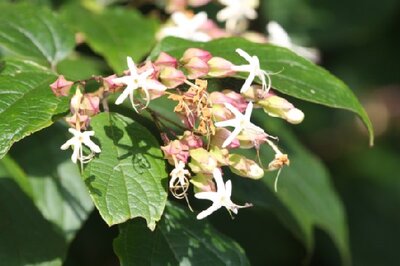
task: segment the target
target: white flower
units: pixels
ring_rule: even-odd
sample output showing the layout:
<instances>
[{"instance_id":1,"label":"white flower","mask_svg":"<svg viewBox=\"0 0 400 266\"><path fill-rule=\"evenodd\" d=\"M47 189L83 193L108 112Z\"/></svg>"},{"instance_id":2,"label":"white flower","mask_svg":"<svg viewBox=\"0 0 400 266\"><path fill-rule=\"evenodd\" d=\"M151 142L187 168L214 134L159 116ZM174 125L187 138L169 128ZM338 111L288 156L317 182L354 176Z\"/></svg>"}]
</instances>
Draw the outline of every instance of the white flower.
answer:
<instances>
[{"instance_id":1,"label":"white flower","mask_svg":"<svg viewBox=\"0 0 400 266\"><path fill-rule=\"evenodd\" d=\"M240 91L242 93L244 93L249 89L253 82L255 77L257 77L261 80L262 84L262 88L267 93L271 86L271 80L268 73L264 70L261 69L260 66L259 60L257 56L251 56L246 52L239 48L235 51L246 60L250 63L247 65L234 66L233 65L232 70L239 72L249 72L249 75L242 87ZM266 79L266 77L268 79L268 83Z\"/></svg>"},{"instance_id":2,"label":"white flower","mask_svg":"<svg viewBox=\"0 0 400 266\"><path fill-rule=\"evenodd\" d=\"M274 21L272 21L267 24L266 28L268 33L268 42L275 45L290 49L291 50L301 56L314 62L318 62L320 58L318 50L314 48L309 48L300 46L293 43L290 37L286 31L285 31L281 25Z\"/></svg>"},{"instance_id":3,"label":"white flower","mask_svg":"<svg viewBox=\"0 0 400 266\"><path fill-rule=\"evenodd\" d=\"M177 182L180 186L181 187L186 187L188 184L187 176L190 176L190 172L186 169L185 168L185 164L181 161L180 161L176 164L175 162L175 167L171 172L170 174L171 178L169 183L169 187L171 188L175 187L175 185Z\"/></svg>"},{"instance_id":4,"label":"white flower","mask_svg":"<svg viewBox=\"0 0 400 266\"><path fill-rule=\"evenodd\" d=\"M249 102L246 108L244 115L232 105L228 103L224 103L225 107L235 115L235 118L228 120L214 123L216 127L225 127L230 126L235 128L224 142L222 148L226 147L243 131L249 133L253 135L265 134L263 129L253 124L250 120L251 115L253 106L252 102Z\"/></svg>"},{"instance_id":5,"label":"white flower","mask_svg":"<svg viewBox=\"0 0 400 266\"><path fill-rule=\"evenodd\" d=\"M112 83L123 84L127 85L122 93L117 99L115 103L117 105L121 104L128 96L134 109L137 111L133 98L134 96L134 91L140 88L143 90L146 96L146 108L149 103L150 97L148 89L151 89L159 91L163 91L167 88L165 86L148 77L153 73L154 69L150 69L144 72L139 74L135 64L132 58L128 56L127 58L127 62L130 73L130 75L112 79Z\"/></svg>"},{"instance_id":6,"label":"white flower","mask_svg":"<svg viewBox=\"0 0 400 266\"><path fill-rule=\"evenodd\" d=\"M73 153L71 157L71 159L75 164L80 159L81 163L85 163L89 162L92 157L93 159L94 153L100 153L101 151L100 147L93 142L89 137L94 136L95 132L93 131L86 131L82 132L73 128L69 128L69 132L74 136L61 146L62 151L68 149L71 145L73 148ZM86 145L90 149L91 153L89 155L85 156L83 154L83 149L82 144Z\"/></svg>"},{"instance_id":7,"label":"white flower","mask_svg":"<svg viewBox=\"0 0 400 266\"><path fill-rule=\"evenodd\" d=\"M166 26L159 31L158 36L159 40L168 36L172 36L190 40L204 42L211 40L211 37L207 34L201 31L201 27L208 21L207 13L203 12L200 12L194 16L190 17L185 14L181 12L174 12L171 16L172 21L174 25L170 26Z\"/></svg>"},{"instance_id":8,"label":"white flower","mask_svg":"<svg viewBox=\"0 0 400 266\"><path fill-rule=\"evenodd\" d=\"M207 209L201 212L197 215L197 219L202 219L208 216L221 207L225 207L230 214L231 210L233 213L237 214L239 208L243 208L253 206L250 204L246 204L243 206L235 205L231 200L232 184L230 180L229 180L224 184L222 177L221 172L217 167L213 172L213 176L217 186L217 192L200 192L195 194L195 197L199 199L205 199L209 200L213 202L211 206Z\"/></svg>"},{"instance_id":9,"label":"white flower","mask_svg":"<svg viewBox=\"0 0 400 266\"><path fill-rule=\"evenodd\" d=\"M226 21L226 30L231 33L240 33L246 29L248 25L247 19L253 19L257 18L257 13L255 10L259 4L259 0L219 0L220 3L227 6L221 10L217 13L217 17L218 21Z\"/></svg>"}]
</instances>

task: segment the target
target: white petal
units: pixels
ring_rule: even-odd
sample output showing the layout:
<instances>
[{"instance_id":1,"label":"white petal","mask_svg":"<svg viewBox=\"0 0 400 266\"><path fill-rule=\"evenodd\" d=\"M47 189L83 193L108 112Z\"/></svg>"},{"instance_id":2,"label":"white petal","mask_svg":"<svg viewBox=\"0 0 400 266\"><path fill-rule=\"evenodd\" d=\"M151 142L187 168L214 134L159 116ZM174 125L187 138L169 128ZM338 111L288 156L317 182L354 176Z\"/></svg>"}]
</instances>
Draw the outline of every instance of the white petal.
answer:
<instances>
[{"instance_id":1,"label":"white petal","mask_svg":"<svg viewBox=\"0 0 400 266\"><path fill-rule=\"evenodd\" d=\"M117 105L118 105L122 104L124 100L128 97L130 93L130 89L128 88L126 88L117 99L115 103Z\"/></svg>"},{"instance_id":2,"label":"white petal","mask_svg":"<svg viewBox=\"0 0 400 266\"><path fill-rule=\"evenodd\" d=\"M225 191L225 189L222 176L220 169L216 168L213 171L213 177L216 182L217 186L217 192L220 193Z\"/></svg>"},{"instance_id":3,"label":"white petal","mask_svg":"<svg viewBox=\"0 0 400 266\"><path fill-rule=\"evenodd\" d=\"M96 153L100 153L101 151L100 147L93 142L93 141L89 139L85 139L83 143L88 147L90 148L90 150Z\"/></svg>"},{"instance_id":4,"label":"white petal","mask_svg":"<svg viewBox=\"0 0 400 266\"><path fill-rule=\"evenodd\" d=\"M234 130L224 142L222 146L222 148L226 148L240 133L242 129L241 127L236 127Z\"/></svg>"},{"instance_id":5,"label":"white petal","mask_svg":"<svg viewBox=\"0 0 400 266\"><path fill-rule=\"evenodd\" d=\"M229 126L236 127L237 123L238 125L238 120L236 119L231 119L229 120L217 122L214 125L217 127L227 127Z\"/></svg>"},{"instance_id":6,"label":"white petal","mask_svg":"<svg viewBox=\"0 0 400 266\"><path fill-rule=\"evenodd\" d=\"M240 91L241 93L245 93L251 86L254 80L255 76L255 75L254 71L250 71L252 72L249 72L249 75L245 82L242 86L241 90Z\"/></svg>"},{"instance_id":7,"label":"white petal","mask_svg":"<svg viewBox=\"0 0 400 266\"><path fill-rule=\"evenodd\" d=\"M253 103L251 102L249 102L246 108L244 118L246 121L250 121L251 116L253 108Z\"/></svg>"},{"instance_id":8,"label":"white petal","mask_svg":"<svg viewBox=\"0 0 400 266\"><path fill-rule=\"evenodd\" d=\"M76 140L74 137L72 138L67 141L60 147L62 150L66 150L67 149L76 142Z\"/></svg>"},{"instance_id":9,"label":"white petal","mask_svg":"<svg viewBox=\"0 0 400 266\"><path fill-rule=\"evenodd\" d=\"M253 61L252 57L246 52L243 50L239 48L237 48L236 51L240 56L244 58L250 63Z\"/></svg>"},{"instance_id":10,"label":"white petal","mask_svg":"<svg viewBox=\"0 0 400 266\"><path fill-rule=\"evenodd\" d=\"M78 145L74 146L74 149L72 154L71 159L73 163L76 163L78 158L80 157L79 155L81 147L81 145Z\"/></svg>"},{"instance_id":11,"label":"white petal","mask_svg":"<svg viewBox=\"0 0 400 266\"><path fill-rule=\"evenodd\" d=\"M197 215L197 219L199 220L204 218L208 216L221 207L222 206L218 204L214 204L207 209L201 212Z\"/></svg>"},{"instance_id":12,"label":"white petal","mask_svg":"<svg viewBox=\"0 0 400 266\"><path fill-rule=\"evenodd\" d=\"M232 185L231 180L228 180L225 184L225 194L227 198L230 198L231 196L232 189Z\"/></svg>"},{"instance_id":13,"label":"white petal","mask_svg":"<svg viewBox=\"0 0 400 266\"><path fill-rule=\"evenodd\" d=\"M218 197L218 194L215 192L200 192L193 195L198 199L206 199L214 202L217 201Z\"/></svg>"},{"instance_id":14,"label":"white petal","mask_svg":"<svg viewBox=\"0 0 400 266\"><path fill-rule=\"evenodd\" d=\"M225 107L231 112L235 115L236 118L240 118L243 117L243 114L231 104L229 103L224 103Z\"/></svg>"},{"instance_id":15,"label":"white petal","mask_svg":"<svg viewBox=\"0 0 400 266\"><path fill-rule=\"evenodd\" d=\"M127 58L128 69L129 68L131 76L137 75L137 69L135 64L133 60L129 55Z\"/></svg>"}]
</instances>

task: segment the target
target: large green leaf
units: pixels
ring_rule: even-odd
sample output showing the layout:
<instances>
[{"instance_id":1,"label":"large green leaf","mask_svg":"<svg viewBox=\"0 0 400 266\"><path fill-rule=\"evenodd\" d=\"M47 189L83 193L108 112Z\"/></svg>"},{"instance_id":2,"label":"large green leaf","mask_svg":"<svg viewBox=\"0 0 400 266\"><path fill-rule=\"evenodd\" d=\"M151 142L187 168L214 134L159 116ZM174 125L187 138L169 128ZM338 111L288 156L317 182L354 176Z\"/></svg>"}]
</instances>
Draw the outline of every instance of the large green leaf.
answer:
<instances>
[{"instance_id":1,"label":"large green leaf","mask_svg":"<svg viewBox=\"0 0 400 266\"><path fill-rule=\"evenodd\" d=\"M274 183L276 172L266 174L260 182L250 182L246 180L239 179L235 189L237 197L253 203L255 206L273 210L282 221L306 247L310 255L314 247L314 228L318 227L328 234L339 251L344 265L350 262L350 256L346 218L342 204L336 193L325 168L319 160L302 146L290 130L281 123L275 119L265 119L265 115L256 114L256 120L268 133L279 137L279 147L289 155L290 161L290 166L284 168L280 174L278 192L274 192ZM269 149L261 149L261 159L266 165L273 158ZM246 154L254 159L256 153L247 151Z\"/></svg>"},{"instance_id":2,"label":"large green leaf","mask_svg":"<svg viewBox=\"0 0 400 266\"><path fill-rule=\"evenodd\" d=\"M163 217L155 232L151 232L145 228L145 224L140 221L130 221L119 226L120 230L120 234L114 242L114 249L120 260L122 265L231 265L250 265L243 250L236 242L221 234L210 226L206 221L198 221L192 213L187 209L183 209L174 204L168 204Z\"/></svg>"},{"instance_id":3,"label":"large green leaf","mask_svg":"<svg viewBox=\"0 0 400 266\"><path fill-rule=\"evenodd\" d=\"M68 101L66 97L58 98L54 96L48 85L55 80L56 76L48 72L42 67L30 61L7 61L5 68L0 74L0 159L5 155L13 143L35 132L52 124L52 120L54 116L68 110Z\"/></svg>"},{"instance_id":4,"label":"large green leaf","mask_svg":"<svg viewBox=\"0 0 400 266\"><path fill-rule=\"evenodd\" d=\"M181 57L186 48L193 47L198 47L209 51L215 56L219 56L229 60L235 64L247 64L247 62L234 51L238 48L242 48L251 55L259 56L261 68L271 73L276 73L271 76L273 88L285 94L304 100L325 105L331 107L349 110L357 114L365 124L370 134L370 144L373 145L373 130L372 125L365 111L351 90L340 80L332 75L327 71L320 67L284 48L266 44L257 44L238 38L231 38L221 39L205 43L197 43L185 40L170 37L163 40L152 53L153 59L162 51L166 52L174 56Z\"/></svg>"},{"instance_id":5,"label":"large green leaf","mask_svg":"<svg viewBox=\"0 0 400 266\"><path fill-rule=\"evenodd\" d=\"M79 171L77 166L71 162L69 153L61 151L60 147L68 138L67 128L58 124L54 125L16 144L13 148L10 153L19 164L28 177L27 179L30 185L32 198L44 217L55 225L61 230L67 241L71 241L86 220L88 216L93 209L93 205ZM29 149L29 154L25 151ZM19 172L14 170L13 173Z\"/></svg>"},{"instance_id":6,"label":"large green leaf","mask_svg":"<svg viewBox=\"0 0 400 266\"><path fill-rule=\"evenodd\" d=\"M48 9L43 7L39 7L35 5L12 5L0 4L0 8L2 12L0 19L0 51L2 47L6 52L19 57L28 58L43 64L50 64L51 67L55 67L57 63L68 55L74 49L74 37L72 33L64 27L57 17Z\"/></svg>"},{"instance_id":7,"label":"large green leaf","mask_svg":"<svg viewBox=\"0 0 400 266\"><path fill-rule=\"evenodd\" d=\"M159 145L156 140L147 129L129 118L114 113L103 113L93 118L91 122L92 129L96 132L95 139L98 139L102 152L88 164L83 173L87 187L93 200L101 215L108 225L118 224L135 217L142 217L146 219L149 228L154 230L156 223L160 219L165 206L167 197L166 184L167 174L165 170L165 163Z\"/></svg>"},{"instance_id":8,"label":"large green leaf","mask_svg":"<svg viewBox=\"0 0 400 266\"><path fill-rule=\"evenodd\" d=\"M61 265L66 248L64 237L53 227L53 225L44 218L28 196L24 193L15 181L8 173L8 170L3 169L2 161L0 161L0 211L1 215L0 224L0 260L2 265L12 266L29 265Z\"/></svg>"},{"instance_id":9,"label":"large green leaf","mask_svg":"<svg viewBox=\"0 0 400 266\"><path fill-rule=\"evenodd\" d=\"M127 68L126 61L126 57L130 56L136 61L141 60L152 48L155 43L155 34L157 26L157 22L153 19L145 18L135 10L118 8L104 9L95 13L88 10L80 6L67 6L62 11L66 21L77 31L83 33L86 42L95 52L105 57L110 66L117 72L121 72Z\"/></svg>"}]
</instances>

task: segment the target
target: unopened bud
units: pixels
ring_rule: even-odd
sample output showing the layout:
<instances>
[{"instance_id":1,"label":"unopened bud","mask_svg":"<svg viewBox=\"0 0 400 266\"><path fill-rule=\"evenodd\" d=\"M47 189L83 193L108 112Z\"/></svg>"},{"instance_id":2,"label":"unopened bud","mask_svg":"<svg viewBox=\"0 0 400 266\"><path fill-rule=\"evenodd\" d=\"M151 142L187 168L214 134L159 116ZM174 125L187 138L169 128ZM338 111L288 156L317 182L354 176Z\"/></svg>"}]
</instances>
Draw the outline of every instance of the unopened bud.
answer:
<instances>
[{"instance_id":1,"label":"unopened bud","mask_svg":"<svg viewBox=\"0 0 400 266\"><path fill-rule=\"evenodd\" d=\"M285 99L276 95L270 95L264 99L257 102L257 104L263 107L264 111L273 117L279 117L286 120L290 123L294 124L298 124L302 122L304 118L304 113L300 110L296 108L289 102Z\"/></svg>"},{"instance_id":2,"label":"unopened bud","mask_svg":"<svg viewBox=\"0 0 400 266\"><path fill-rule=\"evenodd\" d=\"M190 153L191 161L189 165L191 169L194 173L204 173L211 174L216 167L218 167L218 163L216 159L212 157L212 155L206 150L202 148L197 148L199 149L190 150Z\"/></svg>"},{"instance_id":3,"label":"unopened bud","mask_svg":"<svg viewBox=\"0 0 400 266\"><path fill-rule=\"evenodd\" d=\"M71 113L78 113L80 109L81 104L83 96L79 88L77 88L74 95L71 99L70 103L70 107Z\"/></svg>"},{"instance_id":4,"label":"unopened bud","mask_svg":"<svg viewBox=\"0 0 400 266\"><path fill-rule=\"evenodd\" d=\"M186 77L183 72L175 68L171 67L166 67L162 69L160 73L160 79L163 84L167 87L170 88L174 88L182 84L183 84L186 79Z\"/></svg>"},{"instance_id":5,"label":"unopened bud","mask_svg":"<svg viewBox=\"0 0 400 266\"><path fill-rule=\"evenodd\" d=\"M233 65L231 62L223 58L219 57L212 57L208 62L209 67L210 67L208 75L212 77L226 77L233 76L236 72L232 69Z\"/></svg>"},{"instance_id":6,"label":"unopened bud","mask_svg":"<svg viewBox=\"0 0 400 266\"><path fill-rule=\"evenodd\" d=\"M154 63L156 66L161 67L171 67L175 68L178 66L178 62L177 59L168 54L162 51Z\"/></svg>"},{"instance_id":7,"label":"unopened bud","mask_svg":"<svg viewBox=\"0 0 400 266\"><path fill-rule=\"evenodd\" d=\"M205 5L211 1L212 0L188 0L188 2L190 6L197 7Z\"/></svg>"},{"instance_id":8,"label":"unopened bud","mask_svg":"<svg viewBox=\"0 0 400 266\"><path fill-rule=\"evenodd\" d=\"M181 142L188 146L190 150L191 149L200 148L203 146L203 142L201 138L201 137L194 135L194 133L190 131L185 131L183 136L180 138Z\"/></svg>"},{"instance_id":9,"label":"unopened bud","mask_svg":"<svg viewBox=\"0 0 400 266\"><path fill-rule=\"evenodd\" d=\"M231 154L229 157L230 164L229 166L231 171L236 174L241 176L246 177L253 179L259 179L263 177L264 175L264 171L257 163L252 160L246 158L246 157L236 154Z\"/></svg>"},{"instance_id":10,"label":"unopened bud","mask_svg":"<svg viewBox=\"0 0 400 266\"><path fill-rule=\"evenodd\" d=\"M247 106L247 102L244 97L240 94L230 90L225 90L221 92L216 91L211 93L209 97L209 98L213 104L222 104L229 103L241 112L245 111Z\"/></svg>"},{"instance_id":11,"label":"unopened bud","mask_svg":"<svg viewBox=\"0 0 400 266\"><path fill-rule=\"evenodd\" d=\"M165 146L161 146L161 148L164 154L164 158L167 159L170 164L173 165L175 164L175 160L181 161L186 164L189 156L189 150L188 146L183 144L183 143L178 140L173 140L175 141L171 141Z\"/></svg>"},{"instance_id":12,"label":"unopened bud","mask_svg":"<svg viewBox=\"0 0 400 266\"><path fill-rule=\"evenodd\" d=\"M78 128L84 130L86 130L89 124L90 120L89 116L85 115L80 115L79 113L75 113L70 117L65 118L66 122L72 127L74 128Z\"/></svg>"},{"instance_id":13,"label":"unopened bud","mask_svg":"<svg viewBox=\"0 0 400 266\"><path fill-rule=\"evenodd\" d=\"M120 88L124 87L123 86L122 84L118 84L112 81L118 77L116 76L118 75L114 74L107 77L103 78L103 85L106 91L108 91L114 93Z\"/></svg>"},{"instance_id":14,"label":"unopened bud","mask_svg":"<svg viewBox=\"0 0 400 266\"><path fill-rule=\"evenodd\" d=\"M90 94L84 94L81 102L80 109L85 114L89 116L92 116L100 112L99 106L100 102L100 98L98 96L94 96Z\"/></svg>"},{"instance_id":15,"label":"unopened bud","mask_svg":"<svg viewBox=\"0 0 400 266\"><path fill-rule=\"evenodd\" d=\"M205 50L200 49L196 48L188 48L184 53L181 59L180 60L183 64L187 64L192 58L198 58L204 62L207 63L212 57L211 53Z\"/></svg>"},{"instance_id":16,"label":"unopened bud","mask_svg":"<svg viewBox=\"0 0 400 266\"><path fill-rule=\"evenodd\" d=\"M194 186L194 191L195 193L204 192L209 192L216 191L215 183L213 182L213 178L212 174L206 174L198 173L190 179L190 181Z\"/></svg>"},{"instance_id":17,"label":"unopened bud","mask_svg":"<svg viewBox=\"0 0 400 266\"><path fill-rule=\"evenodd\" d=\"M69 92L71 88L74 83L71 81L66 80L63 75L60 75L57 79L56 81L49 85L52 91L57 97L64 96L68 96Z\"/></svg>"},{"instance_id":18,"label":"unopened bud","mask_svg":"<svg viewBox=\"0 0 400 266\"><path fill-rule=\"evenodd\" d=\"M207 75L209 71L209 67L208 64L199 58L197 57L193 57L188 63L184 65L184 66L188 73L188 78L191 79L196 79Z\"/></svg>"}]
</instances>

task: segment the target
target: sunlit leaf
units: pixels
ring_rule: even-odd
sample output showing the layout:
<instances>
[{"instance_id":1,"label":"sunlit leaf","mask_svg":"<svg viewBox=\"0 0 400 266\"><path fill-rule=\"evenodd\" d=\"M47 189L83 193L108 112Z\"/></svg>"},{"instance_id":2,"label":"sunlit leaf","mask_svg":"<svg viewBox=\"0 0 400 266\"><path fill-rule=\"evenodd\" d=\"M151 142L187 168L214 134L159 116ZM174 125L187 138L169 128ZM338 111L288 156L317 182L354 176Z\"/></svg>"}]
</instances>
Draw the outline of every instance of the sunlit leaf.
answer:
<instances>
[{"instance_id":1,"label":"sunlit leaf","mask_svg":"<svg viewBox=\"0 0 400 266\"><path fill-rule=\"evenodd\" d=\"M31 134L52 124L54 116L64 112L68 109L68 101L66 97L58 98L54 96L49 86L56 78L56 76L47 71L42 67L30 61L17 61L6 61L6 67L0 74L0 95L1 99L0 104L0 159L5 155L13 143Z\"/></svg>"},{"instance_id":2,"label":"sunlit leaf","mask_svg":"<svg viewBox=\"0 0 400 266\"><path fill-rule=\"evenodd\" d=\"M93 159L85 168L83 175L91 196L101 215L108 225L118 224L135 217L142 217L146 219L148 227L153 230L160 219L165 206L167 197L166 182L167 174L165 170L165 164L158 142L147 129L129 118L113 113L102 113L93 118L91 122L92 129L97 133L93 139L97 139L102 151L99 156Z\"/></svg>"}]
</instances>

